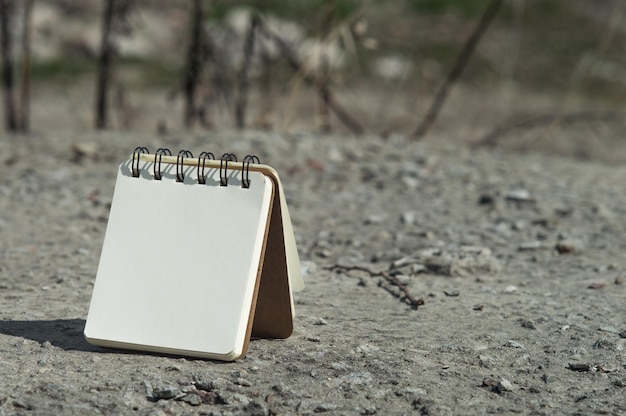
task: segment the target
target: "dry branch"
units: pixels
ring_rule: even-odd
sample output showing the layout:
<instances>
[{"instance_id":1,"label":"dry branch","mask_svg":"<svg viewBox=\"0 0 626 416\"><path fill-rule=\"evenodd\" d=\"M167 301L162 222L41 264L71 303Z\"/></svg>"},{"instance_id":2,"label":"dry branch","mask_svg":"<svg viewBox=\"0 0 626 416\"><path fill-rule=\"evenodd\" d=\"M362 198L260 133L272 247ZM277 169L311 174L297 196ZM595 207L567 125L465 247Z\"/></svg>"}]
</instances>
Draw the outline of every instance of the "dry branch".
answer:
<instances>
[{"instance_id":1,"label":"dry branch","mask_svg":"<svg viewBox=\"0 0 626 416\"><path fill-rule=\"evenodd\" d=\"M400 290L403 296L397 294L393 292L389 292L404 302L411 306L411 308L416 310L419 306L424 305L424 299L416 299L410 292L407 287L403 284L395 277L384 271L375 272L368 268L360 266L346 266L337 264L330 266L324 268L328 270L345 272L356 271L361 271L367 273L372 277L381 277L386 281Z\"/></svg>"},{"instance_id":2,"label":"dry branch","mask_svg":"<svg viewBox=\"0 0 626 416\"><path fill-rule=\"evenodd\" d=\"M336 100L334 95L328 85L323 82L318 78L306 73L304 66L288 44L279 36L272 31L260 20L259 25L260 32L270 40L275 43L282 55L294 72L302 74L306 83L315 86L328 107L332 110L341 122L355 134L359 135L365 132L363 128Z\"/></svg>"},{"instance_id":3,"label":"dry branch","mask_svg":"<svg viewBox=\"0 0 626 416\"><path fill-rule=\"evenodd\" d=\"M503 1L504 0L492 0L485 11L479 23L466 42L454 65L443 84L435 96L431 105L424 118L414 133L414 137L419 138L423 137L429 130L434 123L451 89L463 72L480 39L492 21Z\"/></svg>"},{"instance_id":4,"label":"dry branch","mask_svg":"<svg viewBox=\"0 0 626 416\"><path fill-rule=\"evenodd\" d=\"M626 120L626 112L622 111L582 111L578 112L565 114L546 114L506 123L497 127L483 137L478 143L480 145L495 145L501 137L516 130L523 130L559 124L572 124L599 121L621 121Z\"/></svg>"}]
</instances>

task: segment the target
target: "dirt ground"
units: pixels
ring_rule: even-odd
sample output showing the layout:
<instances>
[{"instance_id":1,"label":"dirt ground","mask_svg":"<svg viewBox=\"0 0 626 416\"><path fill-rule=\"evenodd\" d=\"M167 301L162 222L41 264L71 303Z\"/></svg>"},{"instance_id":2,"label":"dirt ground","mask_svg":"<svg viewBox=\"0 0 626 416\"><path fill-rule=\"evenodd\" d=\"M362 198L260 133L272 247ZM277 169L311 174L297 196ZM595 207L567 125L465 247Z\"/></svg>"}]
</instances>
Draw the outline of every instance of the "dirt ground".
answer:
<instances>
[{"instance_id":1,"label":"dirt ground","mask_svg":"<svg viewBox=\"0 0 626 416\"><path fill-rule=\"evenodd\" d=\"M626 414L626 257L626 197L623 192L626 168L592 160L583 162L555 155L516 152L502 148L474 148L436 135L421 143L402 138L316 136L308 133L277 134L246 131L193 136L110 133L40 133L29 137L0 137L0 415L187 414L225 415L314 414L447 415L488 414L567 415ZM306 284L305 291L295 294L295 333L287 340L254 340L246 357L235 364L90 347L82 336L111 200L117 167L137 145L199 151L254 153L281 173L292 216ZM422 305L413 309L402 292L380 276L381 270L401 283ZM202 329L202 310L197 313L198 331ZM356 265L372 272L344 269Z\"/></svg>"}]
</instances>

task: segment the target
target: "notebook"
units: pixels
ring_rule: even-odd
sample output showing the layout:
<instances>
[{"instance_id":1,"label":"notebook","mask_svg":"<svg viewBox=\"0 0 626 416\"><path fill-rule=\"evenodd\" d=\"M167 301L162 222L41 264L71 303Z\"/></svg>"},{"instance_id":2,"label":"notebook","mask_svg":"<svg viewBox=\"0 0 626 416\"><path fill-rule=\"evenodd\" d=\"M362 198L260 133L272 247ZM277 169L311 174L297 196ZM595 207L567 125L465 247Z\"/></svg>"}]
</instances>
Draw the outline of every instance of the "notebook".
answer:
<instances>
[{"instance_id":1,"label":"notebook","mask_svg":"<svg viewBox=\"0 0 626 416\"><path fill-rule=\"evenodd\" d=\"M177 157L164 148L151 155L145 148L138 148L128 160L119 166L106 232L85 328L85 338L93 345L232 361L245 356L251 338L288 338L293 330L294 306L291 292L303 289L303 284L293 230L279 176L273 168L257 163L259 158L247 156L241 163L231 154L225 154L221 160L212 160L207 152L194 159L189 151L181 151Z\"/></svg>"}]
</instances>

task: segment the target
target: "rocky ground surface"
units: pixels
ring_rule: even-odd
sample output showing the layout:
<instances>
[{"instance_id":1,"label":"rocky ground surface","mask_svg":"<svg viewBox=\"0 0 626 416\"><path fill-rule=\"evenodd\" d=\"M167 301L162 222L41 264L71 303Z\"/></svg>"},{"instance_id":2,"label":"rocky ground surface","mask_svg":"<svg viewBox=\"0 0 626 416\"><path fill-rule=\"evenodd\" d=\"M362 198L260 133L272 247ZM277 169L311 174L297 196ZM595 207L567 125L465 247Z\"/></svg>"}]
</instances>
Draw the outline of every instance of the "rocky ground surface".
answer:
<instances>
[{"instance_id":1,"label":"rocky ground surface","mask_svg":"<svg viewBox=\"0 0 626 416\"><path fill-rule=\"evenodd\" d=\"M396 136L388 139L265 134L245 132L182 139L113 133L63 136L3 137L0 145L0 415L97 414L167 415L172 414L238 415L309 414L426 414L430 415L501 414L554 415L626 413L626 237L626 168L543 155L523 155L499 149L476 149L438 139L419 144ZM110 206L117 166L137 145L199 151L255 153L281 173L291 211L307 287L295 295L296 317L294 334L288 340L255 340L244 360L230 363L103 349L85 343L83 331Z\"/></svg>"}]
</instances>

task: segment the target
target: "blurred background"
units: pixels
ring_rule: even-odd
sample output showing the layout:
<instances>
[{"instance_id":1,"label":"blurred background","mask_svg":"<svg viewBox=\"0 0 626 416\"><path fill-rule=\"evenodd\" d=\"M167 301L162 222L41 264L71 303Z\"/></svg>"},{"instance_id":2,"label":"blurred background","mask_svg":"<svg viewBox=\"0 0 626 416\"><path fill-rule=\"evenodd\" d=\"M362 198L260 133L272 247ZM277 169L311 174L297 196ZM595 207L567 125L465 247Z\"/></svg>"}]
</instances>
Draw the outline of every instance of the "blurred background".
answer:
<instances>
[{"instance_id":1,"label":"blurred background","mask_svg":"<svg viewBox=\"0 0 626 416\"><path fill-rule=\"evenodd\" d=\"M373 134L385 139L397 134L426 140L457 140L477 144L498 145L523 150L539 150L614 163L626 161L623 140L626 88L625 2L618 0L273 0L239 1L217 0L82 0L0 0L0 25L4 130L13 133L79 132L103 129L173 134L244 128L286 133Z\"/></svg>"}]
</instances>

